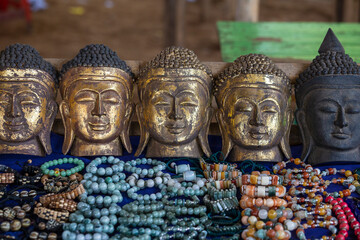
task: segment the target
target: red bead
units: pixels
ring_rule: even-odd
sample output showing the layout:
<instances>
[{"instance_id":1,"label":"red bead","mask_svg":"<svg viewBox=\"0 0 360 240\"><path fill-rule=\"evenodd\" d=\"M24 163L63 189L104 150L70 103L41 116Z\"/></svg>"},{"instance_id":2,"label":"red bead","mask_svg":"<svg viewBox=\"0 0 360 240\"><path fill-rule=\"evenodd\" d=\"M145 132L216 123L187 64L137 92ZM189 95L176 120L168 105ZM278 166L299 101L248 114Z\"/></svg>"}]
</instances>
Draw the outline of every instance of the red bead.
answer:
<instances>
[{"instance_id":1,"label":"red bead","mask_svg":"<svg viewBox=\"0 0 360 240\"><path fill-rule=\"evenodd\" d=\"M333 204L333 206L338 204L338 201L334 200L333 199L330 203L332 206Z\"/></svg>"},{"instance_id":2,"label":"red bead","mask_svg":"<svg viewBox=\"0 0 360 240\"><path fill-rule=\"evenodd\" d=\"M345 238L342 234L338 234L335 239L336 240L345 240Z\"/></svg>"},{"instance_id":3,"label":"red bead","mask_svg":"<svg viewBox=\"0 0 360 240\"><path fill-rule=\"evenodd\" d=\"M340 234L344 236L346 239L348 236L348 231L344 230L340 230L338 234Z\"/></svg>"},{"instance_id":4,"label":"red bead","mask_svg":"<svg viewBox=\"0 0 360 240\"><path fill-rule=\"evenodd\" d=\"M343 207L344 212L347 213L351 213L351 209L349 207L345 207L344 209Z\"/></svg>"},{"instance_id":5,"label":"red bead","mask_svg":"<svg viewBox=\"0 0 360 240\"><path fill-rule=\"evenodd\" d=\"M337 198L336 200L340 203L344 202L342 198Z\"/></svg>"},{"instance_id":6,"label":"red bead","mask_svg":"<svg viewBox=\"0 0 360 240\"><path fill-rule=\"evenodd\" d=\"M327 196L325 199L325 202L328 203L332 201L333 200L335 199L331 196Z\"/></svg>"},{"instance_id":7,"label":"red bead","mask_svg":"<svg viewBox=\"0 0 360 240\"><path fill-rule=\"evenodd\" d=\"M360 223L357 221L352 222L350 225L351 225L351 229L352 227L353 229L360 226Z\"/></svg>"},{"instance_id":8,"label":"red bead","mask_svg":"<svg viewBox=\"0 0 360 240\"><path fill-rule=\"evenodd\" d=\"M343 208L346 207L348 207L347 203L346 202L342 202L338 204Z\"/></svg>"},{"instance_id":9,"label":"red bead","mask_svg":"<svg viewBox=\"0 0 360 240\"><path fill-rule=\"evenodd\" d=\"M360 235L357 235L357 240L360 240Z\"/></svg>"},{"instance_id":10,"label":"red bead","mask_svg":"<svg viewBox=\"0 0 360 240\"><path fill-rule=\"evenodd\" d=\"M342 208L341 207L339 204L337 204L333 206L333 210L336 211Z\"/></svg>"},{"instance_id":11,"label":"red bead","mask_svg":"<svg viewBox=\"0 0 360 240\"><path fill-rule=\"evenodd\" d=\"M350 213L346 214L347 218L355 217L354 216L354 215L351 211Z\"/></svg>"},{"instance_id":12,"label":"red bead","mask_svg":"<svg viewBox=\"0 0 360 240\"><path fill-rule=\"evenodd\" d=\"M349 218L348 216L348 222L352 223L357 220L356 219L355 217L351 217Z\"/></svg>"},{"instance_id":13,"label":"red bead","mask_svg":"<svg viewBox=\"0 0 360 240\"><path fill-rule=\"evenodd\" d=\"M349 229L349 225L346 223L341 223L339 226L339 227L341 230L345 230L348 231Z\"/></svg>"},{"instance_id":14,"label":"red bead","mask_svg":"<svg viewBox=\"0 0 360 240\"><path fill-rule=\"evenodd\" d=\"M360 236L360 228L356 229L354 231L356 236Z\"/></svg>"},{"instance_id":15,"label":"red bead","mask_svg":"<svg viewBox=\"0 0 360 240\"><path fill-rule=\"evenodd\" d=\"M335 211L335 213L337 216L341 214L345 214L343 210L342 209L338 209L340 210Z\"/></svg>"},{"instance_id":16,"label":"red bead","mask_svg":"<svg viewBox=\"0 0 360 240\"><path fill-rule=\"evenodd\" d=\"M346 217L345 214L339 214L337 217L338 220L345 219L346 221Z\"/></svg>"}]
</instances>

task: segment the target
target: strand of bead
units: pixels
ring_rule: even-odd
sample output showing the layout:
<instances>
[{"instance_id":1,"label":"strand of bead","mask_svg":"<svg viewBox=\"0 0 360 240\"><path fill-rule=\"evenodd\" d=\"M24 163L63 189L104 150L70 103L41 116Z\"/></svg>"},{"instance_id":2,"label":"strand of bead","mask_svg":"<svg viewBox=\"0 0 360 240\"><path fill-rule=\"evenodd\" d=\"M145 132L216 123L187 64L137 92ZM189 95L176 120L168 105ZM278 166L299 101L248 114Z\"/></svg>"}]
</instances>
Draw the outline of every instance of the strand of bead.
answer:
<instances>
[{"instance_id":1,"label":"strand of bead","mask_svg":"<svg viewBox=\"0 0 360 240\"><path fill-rule=\"evenodd\" d=\"M69 216L70 223L64 225L63 239L73 240L82 239L107 240L111 234L115 233L115 226L118 222L118 218L121 208L116 204L122 202L123 198L121 193L129 189L130 185L125 182L126 175L122 173L125 168L125 163L119 159L112 156L108 157L99 157L90 162L85 169L87 173L84 176L83 184L86 192L80 196L80 202L78 203L77 210ZM101 164L109 164L110 166L104 167L100 167ZM106 196L92 194L105 194Z\"/></svg>"},{"instance_id":2,"label":"strand of bead","mask_svg":"<svg viewBox=\"0 0 360 240\"><path fill-rule=\"evenodd\" d=\"M45 163L41 165L40 169L41 169L43 173L52 176L60 176L60 175L64 177L67 176L69 176L78 172L82 171L84 169L85 165L83 161L77 158L61 158L63 159L59 159L46 162ZM67 170L61 169L57 169L59 168L52 170L47 169L52 166L63 165L61 164L66 164L68 163L73 164L77 164L78 166L72 168Z\"/></svg>"},{"instance_id":3,"label":"strand of bead","mask_svg":"<svg viewBox=\"0 0 360 240\"><path fill-rule=\"evenodd\" d=\"M272 185L282 185L284 177L282 176L274 175L270 175L269 171L262 171L261 173L257 171L255 171L250 174L246 174L242 175L241 179L242 181L242 185L249 185L249 184L265 186Z\"/></svg>"},{"instance_id":4,"label":"strand of bead","mask_svg":"<svg viewBox=\"0 0 360 240\"><path fill-rule=\"evenodd\" d=\"M272 186L265 186L247 185L242 185L240 189L241 189L241 193L250 197L284 197L286 192L286 188L285 187L280 185Z\"/></svg>"},{"instance_id":5,"label":"strand of bead","mask_svg":"<svg viewBox=\"0 0 360 240\"><path fill-rule=\"evenodd\" d=\"M137 159L125 162L125 171L138 174L141 178L147 177L152 178L153 178L156 173L160 171L165 170L166 166L166 164L160 161L154 159L148 158L149 159L144 158L140 159L141 158L137 158ZM149 169L142 168L136 167L138 165L155 165L153 168Z\"/></svg>"},{"instance_id":6,"label":"strand of bead","mask_svg":"<svg viewBox=\"0 0 360 240\"><path fill-rule=\"evenodd\" d=\"M260 198L256 198L250 197L244 194L239 202L240 206L242 209L249 208L256 206L258 207L265 206L270 207L268 208L274 207L278 207L282 206L286 207L288 204L286 200L281 198L276 197Z\"/></svg>"}]
</instances>

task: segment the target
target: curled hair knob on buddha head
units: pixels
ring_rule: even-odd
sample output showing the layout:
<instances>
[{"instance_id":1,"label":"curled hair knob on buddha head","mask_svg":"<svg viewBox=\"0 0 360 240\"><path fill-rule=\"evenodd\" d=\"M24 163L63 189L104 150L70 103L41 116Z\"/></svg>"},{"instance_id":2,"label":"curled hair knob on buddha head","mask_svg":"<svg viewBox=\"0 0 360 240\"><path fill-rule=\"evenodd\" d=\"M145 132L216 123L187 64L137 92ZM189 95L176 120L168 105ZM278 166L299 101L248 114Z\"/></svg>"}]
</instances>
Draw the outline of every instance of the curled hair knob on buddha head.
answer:
<instances>
[{"instance_id":1,"label":"curled hair knob on buddha head","mask_svg":"<svg viewBox=\"0 0 360 240\"><path fill-rule=\"evenodd\" d=\"M104 155L122 155L122 143L128 152L132 151L129 135L130 122L133 111L132 95L133 85L133 74L127 64L117 56L117 54L106 46L99 44L92 44L82 48L74 58L63 65L61 72L60 90L63 100L60 106L60 111L65 128L65 137L63 147L64 154L71 150L71 155L81 156Z\"/></svg>"},{"instance_id":2,"label":"curled hair knob on buddha head","mask_svg":"<svg viewBox=\"0 0 360 240\"><path fill-rule=\"evenodd\" d=\"M148 145L146 157L200 157L205 153L208 157L211 153L207 138L208 130L212 115L211 98L212 74L208 67L201 63L193 51L182 47L168 47L162 51L153 59L140 68L140 73L137 80L140 103L136 107L141 133L140 142L135 155L139 156Z\"/></svg>"},{"instance_id":3,"label":"curled hair knob on buddha head","mask_svg":"<svg viewBox=\"0 0 360 240\"><path fill-rule=\"evenodd\" d=\"M319 49L319 53L306 70L300 74L296 81L295 94L298 109L296 112L296 118L299 125L302 136L303 144L303 149L302 158L312 164L341 161L360 161L360 155L359 151L360 143L360 129L357 124L360 120L360 103L358 99L360 92L360 68L353 59L346 54L344 49L340 42L331 29L329 29Z\"/></svg>"},{"instance_id":4,"label":"curled hair knob on buddha head","mask_svg":"<svg viewBox=\"0 0 360 240\"><path fill-rule=\"evenodd\" d=\"M50 135L53 122L57 113L57 105L55 100L57 81L57 73L55 68L48 62L43 59L35 49L28 45L18 44L14 44L9 46L0 52L0 89L1 93L0 116L0 153L11 153L35 155L43 156L52 152L50 141Z\"/></svg>"}]
</instances>

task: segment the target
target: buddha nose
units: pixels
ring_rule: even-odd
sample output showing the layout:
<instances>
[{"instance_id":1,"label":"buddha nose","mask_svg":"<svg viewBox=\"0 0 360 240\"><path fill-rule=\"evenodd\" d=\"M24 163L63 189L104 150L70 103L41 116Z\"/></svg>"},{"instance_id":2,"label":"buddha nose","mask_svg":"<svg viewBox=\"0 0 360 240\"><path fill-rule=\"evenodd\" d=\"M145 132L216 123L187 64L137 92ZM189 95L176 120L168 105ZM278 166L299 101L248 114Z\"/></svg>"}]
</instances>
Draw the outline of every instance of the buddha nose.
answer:
<instances>
[{"instance_id":1,"label":"buddha nose","mask_svg":"<svg viewBox=\"0 0 360 240\"><path fill-rule=\"evenodd\" d=\"M13 98L11 101L10 99L10 106L9 106L10 108L8 112L10 117L15 117L13 118L21 116L21 111L19 106L15 101Z\"/></svg>"},{"instance_id":2,"label":"buddha nose","mask_svg":"<svg viewBox=\"0 0 360 240\"><path fill-rule=\"evenodd\" d=\"M263 120L262 112L260 110L259 106L256 105L253 109L251 118L249 124L255 126L260 126L264 125Z\"/></svg>"},{"instance_id":3,"label":"buddha nose","mask_svg":"<svg viewBox=\"0 0 360 240\"><path fill-rule=\"evenodd\" d=\"M94 107L91 113L93 115L97 116L101 116L106 115L105 109L103 105L103 103L99 95L96 99Z\"/></svg>"},{"instance_id":4,"label":"buddha nose","mask_svg":"<svg viewBox=\"0 0 360 240\"><path fill-rule=\"evenodd\" d=\"M344 108L340 108L337 114L336 120L335 120L334 124L339 127L342 128L343 128L348 126L348 123L346 119L345 112Z\"/></svg>"},{"instance_id":5,"label":"buddha nose","mask_svg":"<svg viewBox=\"0 0 360 240\"><path fill-rule=\"evenodd\" d=\"M181 107L176 104L176 101L174 101L172 106L171 111L169 115L169 118L175 120L182 119L183 117L183 115L181 111Z\"/></svg>"}]
</instances>

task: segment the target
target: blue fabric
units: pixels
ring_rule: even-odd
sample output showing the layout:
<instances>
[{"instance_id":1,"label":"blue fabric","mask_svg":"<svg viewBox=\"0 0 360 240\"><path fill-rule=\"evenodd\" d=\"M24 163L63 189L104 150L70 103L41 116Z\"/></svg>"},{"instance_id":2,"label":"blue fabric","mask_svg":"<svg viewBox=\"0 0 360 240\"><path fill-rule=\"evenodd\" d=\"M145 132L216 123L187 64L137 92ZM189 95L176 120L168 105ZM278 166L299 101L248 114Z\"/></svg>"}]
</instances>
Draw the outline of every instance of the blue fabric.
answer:
<instances>
[{"instance_id":1,"label":"blue fabric","mask_svg":"<svg viewBox=\"0 0 360 240\"><path fill-rule=\"evenodd\" d=\"M70 155L64 156L61 152L63 140L63 136L58 135L52 133L51 138L51 143L53 151L51 155L45 157L41 157L22 155L14 155L8 154L0 155L0 163L8 166L16 170L20 171L22 167L18 163L23 163L30 159L33 161L32 165L40 165L47 161L66 157L70 157ZM334 167L340 169L344 168L349 170L353 170L357 168L360 168L360 164L348 163L341 162L339 163L331 163L333 164L318 166L322 170L330 167ZM317 228L315 229L309 229L305 231L307 238L318 238L324 235L329 235L329 231L324 228ZM136 149L139 140L139 136L131 136L131 141L133 148L133 153L130 154L124 150L124 156L120 157L123 161L131 160L135 158L133 155ZM221 150L221 138L218 136L209 136L209 141L211 148L213 152L217 152ZM302 148L302 146L291 146L293 157L300 157ZM338 185L331 184L327 190L329 192L339 191L344 189L342 186ZM123 193L124 201L120 204L123 205L130 202L130 199ZM89 163L94 157L89 158L79 157L81 159L85 162L85 165ZM138 192L141 193L148 193L157 190L153 189L148 189ZM349 239L355 239L353 231L349 231ZM262 163L267 167L271 168L273 164L271 163ZM358 194L355 193L351 196L360 197ZM324 179L329 179L333 177L332 176ZM0 206L1 209L6 206ZM67 166L71 167L74 165L69 165ZM142 158L145 155L141 155ZM336 176L340 178L340 175ZM293 233L293 237L296 235Z\"/></svg>"}]
</instances>

